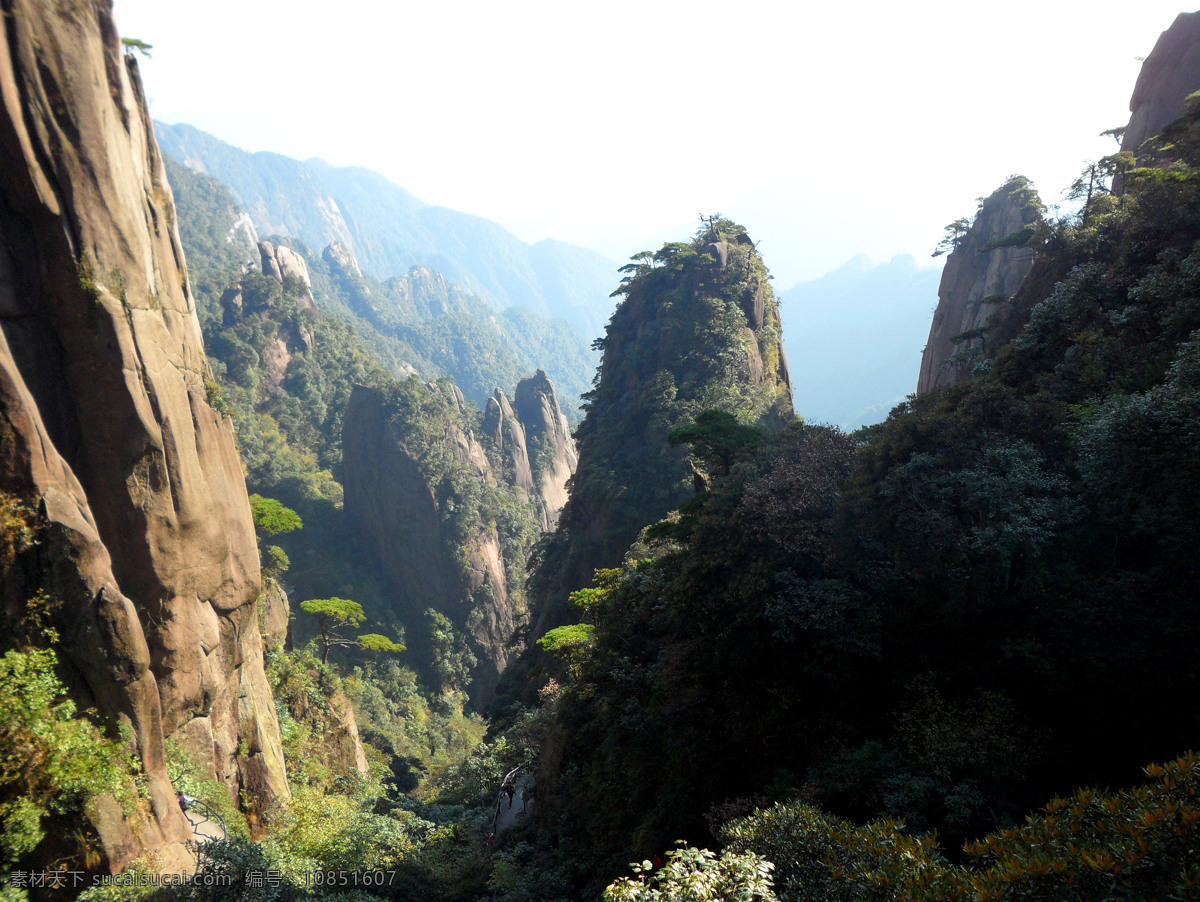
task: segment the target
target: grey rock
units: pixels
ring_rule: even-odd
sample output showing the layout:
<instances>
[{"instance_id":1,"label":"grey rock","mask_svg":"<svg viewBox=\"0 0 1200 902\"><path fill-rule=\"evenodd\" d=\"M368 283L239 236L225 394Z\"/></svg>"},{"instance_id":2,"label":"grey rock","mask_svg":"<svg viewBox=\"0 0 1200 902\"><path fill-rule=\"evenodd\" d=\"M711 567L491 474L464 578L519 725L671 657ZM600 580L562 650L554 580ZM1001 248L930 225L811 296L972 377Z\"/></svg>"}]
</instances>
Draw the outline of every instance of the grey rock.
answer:
<instances>
[{"instance_id":1,"label":"grey rock","mask_svg":"<svg viewBox=\"0 0 1200 902\"><path fill-rule=\"evenodd\" d=\"M939 288L939 299L923 354L917 389L920 394L937 387L953 385L970 376L974 363L996 350L987 344L989 328L993 325L993 317L1002 314L1009 299L1016 293L1033 265L1035 254L1029 246L1007 246L985 251L985 247L1024 230L1032 222L1026 205L1011 188L1011 181L985 199L972 225L957 248L950 253L944 268Z\"/></svg>"}]
</instances>

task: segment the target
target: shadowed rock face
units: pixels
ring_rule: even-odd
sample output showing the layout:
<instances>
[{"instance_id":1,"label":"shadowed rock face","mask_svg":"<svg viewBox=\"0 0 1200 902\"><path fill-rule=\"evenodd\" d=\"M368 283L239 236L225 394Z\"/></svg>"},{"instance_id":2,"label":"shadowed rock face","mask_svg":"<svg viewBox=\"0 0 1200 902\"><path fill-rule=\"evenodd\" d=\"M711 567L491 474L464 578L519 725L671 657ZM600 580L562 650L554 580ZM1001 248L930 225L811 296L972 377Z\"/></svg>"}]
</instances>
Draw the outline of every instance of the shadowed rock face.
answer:
<instances>
[{"instance_id":1,"label":"shadowed rock face","mask_svg":"<svg viewBox=\"0 0 1200 902\"><path fill-rule=\"evenodd\" d=\"M355 385L347 406L343 429L345 508L348 520L374 547L386 577L395 589L396 614L409 625L422 625L424 612L432 607L466 630L478 662L472 674L471 697L478 703L489 699L509 657L508 641L525 616L524 607L510 599L500 541L493 525L478 523L460 549L451 547L430 480L406 444L378 389ZM483 482L496 479L483 449L471 433L448 423L442 440L459 465ZM428 385L430 391L449 391L460 412L466 406L461 393L453 386Z\"/></svg>"},{"instance_id":2,"label":"shadowed rock face","mask_svg":"<svg viewBox=\"0 0 1200 902\"><path fill-rule=\"evenodd\" d=\"M1027 241L986 250L991 245L1020 234L1036 220L1040 206L1036 194L1024 179L1014 179L985 199L971 227L946 262L939 289L939 300L923 354L917 392L923 393L937 387L955 384L970 376L975 363L995 350L988 345L988 331L994 316L1000 313L1029 273L1035 256Z\"/></svg>"},{"instance_id":3,"label":"shadowed rock face","mask_svg":"<svg viewBox=\"0 0 1200 902\"><path fill-rule=\"evenodd\" d=\"M512 637L527 617L524 595L508 585L504 552L496 526L488 522L470 523L465 533L455 533L439 503L436 478L422 470L421 459L379 389L355 385L348 403L343 428L345 510L349 522L373 547L387 581L393 588L393 610L410 628L419 630L430 607L449 618L466 635L478 662L472 674L471 697L476 703L487 702L510 658ZM516 489L517 500L533 505L544 529L552 526L566 498L566 483L575 469L575 449L551 382L542 371L518 384L514 406L498 388L485 409L482 429L505 464L497 473L480 443L465 424L469 422L463 393L450 383L426 384L425 390L440 394L450 405L423 426L436 433L436 444L449 451L463 475L477 487L494 488L503 480Z\"/></svg>"},{"instance_id":4,"label":"shadowed rock face","mask_svg":"<svg viewBox=\"0 0 1200 902\"><path fill-rule=\"evenodd\" d=\"M1179 14L1169 29L1162 33L1142 65L1130 102L1131 116L1124 135L1121 149L1136 152L1144 141L1160 133L1166 125L1183 115L1187 96L1200 89L1200 12Z\"/></svg>"},{"instance_id":5,"label":"shadowed rock face","mask_svg":"<svg viewBox=\"0 0 1200 902\"><path fill-rule=\"evenodd\" d=\"M189 833L166 772L164 740L173 739L260 813L288 792L275 714L264 672L256 606L260 577L253 526L231 425L208 406L205 381L209 374L177 232L173 201L150 125L136 64L123 54L108 0L55 4L14 0L5 4L6 39L0 45L0 369L0 489L39 512L40 543L22 553L0 580L0 602L7 627L21 623L29 597L42 590L55 601L61 648L80 708L95 707L107 726L131 726L147 777L152 811L125 815L113 800L102 800L92 816L110 867L117 869L145 850L159 848L166 867L187 865L181 843Z\"/></svg>"}]
</instances>

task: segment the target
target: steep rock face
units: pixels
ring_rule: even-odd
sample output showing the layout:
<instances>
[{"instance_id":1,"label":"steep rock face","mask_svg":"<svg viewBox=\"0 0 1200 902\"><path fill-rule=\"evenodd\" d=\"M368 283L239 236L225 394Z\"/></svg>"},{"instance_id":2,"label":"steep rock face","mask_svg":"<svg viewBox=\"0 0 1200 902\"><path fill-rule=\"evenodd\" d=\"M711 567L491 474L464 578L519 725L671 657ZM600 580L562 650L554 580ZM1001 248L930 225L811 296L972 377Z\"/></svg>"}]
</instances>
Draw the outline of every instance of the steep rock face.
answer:
<instances>
[{"instance_id":1,"label":"steep rock face","mask_svg":"<svg viewBox=\"0 0 1200 902\"><path fill-rule=\"evenodd\" d=\"M247 496L230 424L208 406L205 383L208 373L195 307L187 286L171 194L149 121L136 64L123 54L108 0L61 5L15 0L5 5L6 40L0 44L0 311L0 489L38 510L42 542L25 552L1 584L7 636L17 636L27 600L39 590L54 598L63 659L80 707L94 707L114 734L121 723L131 727L150 795L150 813L124 814L113 800L102 800L91 814L110 868L117 869L145 850L158 848L165 867L183 867L186 829L165 767L165 738L190 746L236 799L244 793L261 812L288 793L277 723L263 668L257 609L259 563Z\"/></svg>"},{"instance_id":2,"label":"steep rock face","mask_svg":"<svg viewBox=\"0 0 1200 902\"><path fill-rule=\"evenodd\" d=\"M1035 255L1028 242L1042 208L1036 192L1024 178L1015 177L984 200L973 223L947 259L939 288L939 299L922 359L917 391L922 394L936 387L952 385L968 378L975 364L995 350L988 343L988 332L1031 269Z\"/></svg>"},{"instance_id":3,"label":"steep rock face","mask_svg":"<svg viewBox=\"0 0 1200 902\"><path fill-rule=\"evenodd\" d=\"M1160 133L1167 124L1184 114L1186 97L1200 88L1200 12L1179 13L1171 27L1162 33L1142 65L1130 102L1131 117L1122 140L1122 150L1136 152L1144 141Z\"/></svg>"},{"instance_id":4,"label":"steep rock face","mask_svg":"<svg viewBox=\"0 0 1200 902\"><path fill-rule=\"evenodd\" d=\"M511 469L510 480L524 501L529 501L534 494L535 488L530 462L526 430L514 411L507 397L500 388L496 388L493 397L489 399L484 413L483 430L489 436L504 460L506 467Z\"/></svg>"},{"instance_id":5,"label":"steep rock face","mask_svg":"<svg viewBox=\"0 0 1200 902\"><path fill-rule=\"evenodd\" d=\"M455 482L484 486L496 484L487 454L471 432L460 425L461 416L446 416L446 410L465 415L465 400L453 385L410 382L410 386L429 407L442 409L442 416L431 416L433 453L417 447L421 439L407 436L381 390L355 385L348 404L343 429L345 510L350 524L370 539L386 576L395 588L395 613L409 626L422 626L426 610L436 610L466 632L477 662L472 673L471 696L478 703L489 698L509 658L508 642L524 618L524 605L509 594L505 562L495 527L479 518L452 525L444 520L437 491L450 492ZM430 462L447 452L453 457L452 473L436 474Z\"/></svg>"},{"instance_id":6,"label":"steep rock face","mask_svg":"<svg viewBox=\"0 0 1200 902\"><path fill-rule=\"evenodd\" d=\"M566 603L569 593L588 584L596 568L616 566L644 527L662 518L693 494L693 473L686 449L668 447L668 433L708 409L724 409L749 422L776 425L794 417L791 384L782 344L778 306L767 281L768 273L744 229L721 219L709 224L689 243L670 243L654 254L639 255L625 269L624 298L613 315L604 338L600 376L586 418L577 431L578 465L555 533L531 582L531 600L537 611L534 634L538 636L573 616Z\"/></svg>"},{"instance_id":7,"label":"steep rock face","mask_svg":"<svg viewBox=\"0 0 1200 902\"><path fill-rule=\"evenodd\" d=\"M280 584L273 579L265 580L264 589L259 599L260 613L260 629L265 650L282 650L290 646L290 624L291 616L290 605L287 593Z\"/></svg>"},{"instance_id":8,"label":"steep rock face","mask_svg":"<svg viewBox=\"0 0 1200 902\"><path fill-rule=\"evenodd\" d=\"M543 370L539 369L534 376L521 381L515 390L515 406L517 415L525 427L527 446L542 508L542 525L545 530L553 529L567 500L567 484L574 472L578 463L577 451L565 417L559 406L553 385Z\"/></svg>"}]
</instances>

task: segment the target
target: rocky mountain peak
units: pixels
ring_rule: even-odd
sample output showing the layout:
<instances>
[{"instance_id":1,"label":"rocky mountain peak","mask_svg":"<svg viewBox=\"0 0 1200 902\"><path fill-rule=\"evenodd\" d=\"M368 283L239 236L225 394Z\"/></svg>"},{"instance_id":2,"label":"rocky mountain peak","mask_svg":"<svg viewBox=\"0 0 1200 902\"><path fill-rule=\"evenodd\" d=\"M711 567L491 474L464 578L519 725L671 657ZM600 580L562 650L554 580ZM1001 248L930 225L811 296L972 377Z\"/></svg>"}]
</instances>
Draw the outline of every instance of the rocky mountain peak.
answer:
<instances>
[{"instance_id":1,"label":"rocky mountain peak","mask_svg":"<svg viewBox=\"0 0 1200 902\"><path fill-rule=\"evenodd\" d=\"M553 384L544 371L538 368L535 375L521 381L515 390L515 407L517 416L525 427L529 457L532 461L532 477L536 482L536 490L542 501L543 529L553 529L567 500L567 485L578 464L577 450L565 417L559 405Z\"/></svg>"},{"instance_id":2,"label":"rocky mountain peak","mask_svg":"<svg viewBox=\"0 0 1200 902\"><path fill-rule=\"evenodd\" d=\"M1029 243L1043 206L1032 184L1020 176L1012 178L983 201L969 229L958 238L945 264L939 288L939 298L921 364L917 393L953 384L969 377L975 364L994 351L988 344L988 332L1030 271L1035 255Z\"/></svg>"},{"instance_id":3,"label":"rocky mountain peak","mask_svg":"<svg viewBox=\"0 0 1200 902\"><path fill-rule=\"evenodd\" d=\"M530 463L526 431L510 404L506 395L500 388L496 388L493 397L489 398L484 412L483 429L500 453L507 470L511 470L510 481L517 490L522 500L527 502L534 496L535 488Z\"/></svg>"}]
</instances>

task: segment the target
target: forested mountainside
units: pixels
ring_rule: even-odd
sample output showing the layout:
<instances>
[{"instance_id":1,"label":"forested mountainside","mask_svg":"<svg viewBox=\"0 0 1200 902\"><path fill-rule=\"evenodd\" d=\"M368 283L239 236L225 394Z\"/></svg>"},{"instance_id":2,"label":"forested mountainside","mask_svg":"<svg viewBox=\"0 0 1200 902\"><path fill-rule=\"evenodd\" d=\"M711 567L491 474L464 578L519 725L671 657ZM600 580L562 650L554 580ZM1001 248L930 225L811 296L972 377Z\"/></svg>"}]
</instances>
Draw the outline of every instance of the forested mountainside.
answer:
<instances>
[{"instance_id":1,"label":"forested mountainside","mask_svg":"<svg viewBox=\"0 0 1200 902\"><path fill-rule=\"evenodd\" d=\"M303 162L272 153L247 153L190 126L155 123L164 153L228 185L261 233L296 237L315 249L336 242L350 249L370 274L380 279L404 275L414 266L430 266L463 288L486 299L497 312L518 305L545 319L563 318L587 341L600 334L611 310L611 274L617 265L590 251L550 239L528 246L500 226L482 218L426 204L378 174L362 168L338 168L316 159Z\"/></svg>"},{"instance_id":2,"label":"forested mountainside","mask_svg":"<svg viewBox=\"0 0 1200 902\"><path fill-rule=\"evenodd\" d=\"M393 368L411 368L429 380L448 374L477 405L484 406L496 385L510 390L523 376L542 366L561 389L561 402L568 415L578 420L578 398L589 388L595 355L585 340L563 320L545 320L518 306L497 313L428 266L418 266L382 282L365 273L348 245L336 241L323 247L319 254L301 242L277 236L271 240L301 258L311 286L320 295L322 309L351 323L376 356ZM190 270L203 324L221 314L218 302L229 283L240 277L245 266L260 267L257 230L228 189L214 179L165 158L180 212L181 235L188 250Z\"/></svg>"},{"instance_id":3,"label":"forested mountainside","mask_svg":"<svg viewBox=\"0 0 1200 902\"><path fill-rule=\"evenodd\" d=\"M451 381L422 382L407 361L410 347L374 332L377 344L393 358L389 367L363 341L353 322L326 312L328 280L311 278L304 257L285 246L258 243L259 266L222 291L216 312L208 295L203 320L215 378L210 394L233 419L251 490L284 501L308 525L296 535L278 539L287 561L287 583L299 597L348 595L363 605L365 616L404 636L432 686L486 700L507 660L510 640L525 620L525 558L540 531L557 516L574 463L574 447L553 386L543 370L516 385L515 398L537 395L520 418L497 386L483 415ZM461 298L432 273L433 290L420 283L415 269L404 296L413 305L445 305ZM352 259L336 247L327 256L343 281L350 279ZM432 634L453 630L453 650L434 648ZM189 256L209 269L219 269L198 242ZM492 405L507 413L507 423L497 424ZM356 299L371 289L359 278Z\"/></svg>"},{"instance_id":4,"label":"forested mountainside","mask_svg":"<svg viewBox=\"0 0 1200 902\"><path fill-rule=\"evenodd\" d=\"M777 865L775 886L787 898L981 898L987 887L1016 886L1030 898L1055 898L1074 882L1092 887L1082 897L1166 898L1196 876L1185 851L1198 837L1186 826L1152 863L1135 840L1144 794L1102 801L1086 794L1048 809L1075 811L1069 827L1050 818L961 851L962 843L1019 821L1030 808L1079 784L1128 785L1145 764L1184 753L1196 743L1196 519L1200 501L1194 446L1200 302L1194 281L1200 221L1200 105L1158 142L1153 169L1129 166L1122 195L1096 194L1080 219L1043 224L1027 237L1037 257L992 345L967 382L923 393L860 437L802 425L751 436L735 423L714 421L679 434L715 479L674 517L645 532L619 568L601 571L590 588L571 597L582 623L548 633L543 644L564 658L563 687L538 773L542 824L578 884L605 884L627 859L652 859L680 836L768 856ZM734 886L729 870L679 857L676 869L626 883L623 898L653 898L646 884L682 887L686 871L707 869L716 885ZM1196 818L1194 764L1188 760L1157 786ZM753 857L725 860L744 887L762 875ZM1121 866L1088 863L1097 848L1119 849ZM721 821L779 801L787 804L728 826ZM861 829L822 814L813 805L873 826ZM1037 853L1018 845L1063 830ZM1114 819L1108 826L1086 814L1094 802Z\"/></svg>"},{"instance_id":5,"label":"forested mountainside","mask_svg":"<svg viewBox=\"0 0 1200 902\"><path fill-rule=\"evenodd\" d=\"M365 276L345 244L316 255L295 239L260 239L231 197L211 186L175 207L131 54L123 54L108 0L56 5L6 0L0 156L0 895L9 900L437 900L774 900L1184 899L1200 884L1198 596L1200 524L1200 100L1166 97L1186 82L1163 71L1195 44L1190 16L1167 32L1136 106L1184 111L1153 138L1089 166L1079 215L1047 219L1027 181L1016 176L948 232L968 335L940 330L971 362L895 408L884 423L849 434L794 417L778 307L762 259L742 226L709 216L694 237L636 257L625 269L575 450L546 368L487 391L482 411L386 318L433 319L465 300L431 269L411 270L389 289ZM1024 274L992 273L996 253L1019 247ZM197 823L219 838L189 847Z\"/></svg>"},{"instance_id":6,"label":"forested mountainside","mask_svg":"<svg viewBox=\"0 0 1200 902\"><path fill-rule=\"evenodd\" d=\"M720 410L747 424L769 423L777 428L793 418L791 386L781 338L779 314L764 265L744 229L723 219L706 223L690 242L672 242L656 252L642 254L627 266L619 292L623 297L599 346L603 353L594 391L587 396L587 413L576 434L580 461L556 531L544 549L533 578L538 634L564 621L566 594L587 585L595 568L616 566L640 531L688 499L695 479L706 479L685 449L668 444L668 433L708 410Z\"/></svg>"},{"instance_id":7,"label":"forested mountainside","mask_svg":"<svg viewBox=\"0 0 1200 902\"><path fill-rule=\"evenodd\" d=\"M796 285L779 294L784 343L789 352L797 413L809 423L830 423L848 431L884 420L890 410L914 390L913 374L930 330L930 311L936 302L939 272L934 266L922 266L908 255L875 265L861 254L826 275Z\"/></svg>"}]
</instances>

